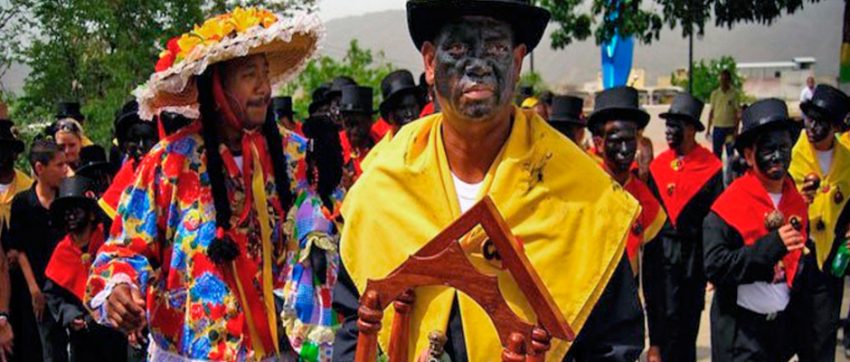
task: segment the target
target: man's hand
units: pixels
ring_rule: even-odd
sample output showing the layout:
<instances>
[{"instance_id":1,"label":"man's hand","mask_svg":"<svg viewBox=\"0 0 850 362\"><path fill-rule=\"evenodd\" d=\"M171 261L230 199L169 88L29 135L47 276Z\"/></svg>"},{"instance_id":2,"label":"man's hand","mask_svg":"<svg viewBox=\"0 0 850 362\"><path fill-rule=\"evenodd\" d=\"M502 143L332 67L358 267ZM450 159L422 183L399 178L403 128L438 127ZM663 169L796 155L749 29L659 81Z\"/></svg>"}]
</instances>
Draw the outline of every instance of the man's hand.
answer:
<instances>
[{"instance_id":1,"label":"man's hand","mask_svg":"<svg viewBox=\"0 0 850 362\"><path fill-rule=\"evenodd\" d=\"M46 302L43 294L40 289L36 288L31 293L31 300L33 311L37 320L42 322Z\"/></svg>"},{"instance_id":2,"label":"man's hand","mask_svg":"<svg viewBox=\"0 0 850 362\"><path fill-rule=\"evenodd\" d=\"M712 134L711 129L707 128L705 132L705 137L707 141L711 141L712 139Z\"/></svg>"},{"instance_id":3,"label":"man's hand","mask_svg":"<svg viewBox=\"0 0 850 362\"><path fill-rule=\"evenodd\" d=\"M809 204L813 203L817 193L820 181L821 180L807 177L803 183L800 191L805 201Z\"/></svg>"},{"instance_id":4,"label":"man's hand","mask_svg":"<svg viewBox=\"0 0 850 362\"><path fill-rule=\"evenodd\" d=\"M650 346L649 350L647 352L647 362L662 362L660 347L658 346L652 345L654 346Z\"/></svg>"},{"instance_id":5,"label":"man's hand","mask_svg":"<svg viewBox=\"0 0 850 362\"><path fill-rule=\"evenodd\" d=\"M789 252L796 250L802 250L805 246L805 240L802 235L800 231L796 230L794 227L788 224L781 226L778 231L781 239L783 243L786 247Z\"/></svg>"},{"instance_id":6,"label":"man's hand","mask_svg":"<svg viewBox=\"0 0 850 362\"><path fill-rule=\"evenodd\" d=\"M7 357L11 356L13 351L13 347L14 335L12 327L8 320L2 320L0 323L0 360L5 361Z\"/></svg>"},{"instance_id":7,"label":"man's hand","mask_svg":"<svg viewBox=\"0 0 850 362\"><path fill-rule=\"evenodd\" d=\"M139 291L125 284L121 284L113 288L112 292L107 301L107 317L110 323L124 332L130 334L140 330L145 326L145 303L144 299Z\"/></svg>"}]
</instances>

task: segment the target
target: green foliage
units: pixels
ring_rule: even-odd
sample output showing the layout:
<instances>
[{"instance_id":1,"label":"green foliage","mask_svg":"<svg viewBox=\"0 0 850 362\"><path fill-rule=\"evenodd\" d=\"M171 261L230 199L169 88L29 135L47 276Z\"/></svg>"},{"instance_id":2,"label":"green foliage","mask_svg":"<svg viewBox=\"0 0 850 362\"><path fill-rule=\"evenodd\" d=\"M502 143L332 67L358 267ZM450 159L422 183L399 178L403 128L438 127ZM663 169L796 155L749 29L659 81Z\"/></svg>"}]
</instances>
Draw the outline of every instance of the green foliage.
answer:
<instances>
[{"instance_id":1,"label":"green foliage","mask_svg":"<svg viewBox=\"0 0 850 362\"><path fill-rule=\"evenodd\" d=\"M56 102L67 100L79 100L84 105L83 112L87 117L85 125L88 136L98 144L107 144L111 138L112 123L116 111L131 98L130 92L150 75L160 50L159 46L202 20L201 0L175 0L163 1L129 0L106 2L95 0L81 0L70 2L41 0L30 2L31 7L26 10L31 14L25 23L30 30L27 36L32 40L20 55L21 60L32 69L25 82L23 95L13 101L12 117L21 126L51 122Z\"/></svg>"},{"instance_id":2,"label":"green foliage","mask_svg":"<svg viewBox=\"0 0 850 362\"><path fill-rule=\"evenodd\" d=\"M592 0L589 13L578 13L577 8L582 4L582 0L540 0L539 5L550 10L553 19L559 26L551 35L553 49L562 49L575 40L584 40L593 32L597 44L601 44L619 34L623 36L633 36L642 43L648 44L659 38L660 31L663 26L663 19L657 13L641 8L642 0L616 0L617 6L611 6L612 0ZM591 29L595 23L595 30Z\"/></svg>"},{"instance_id":3,"label":"green foliage","mask_svg":"<svg viewBox=\"0 0 850 362\"><path fill-rule=\"evenodd\" d=\"M311 12L316 10L317 0L207 0L204 8L208 16L212 15L224 13L237 6L246 7L262 7L273 11L277 13L290 14L296 11L304 11Z\"/></svg>"},{"instance_id":4,"label":"green foliage","mask_svg":"<svg viewBox=\"0 0 850 362\"><path fill-rule=\"evenodd\" d=\"M738 90L740 102L747 102L753 99L745 94L742 89L745 79L737 72L736 62L734 58L730 56L724 56L719 59L703 60L694 63L693 70L694 85L692 95L708 104L712 91L719 87L719 77L722 70L726 69L730 71L732 80L732 85L734 89ZM687 89L689 81L687 75L680 78L673 74L671 76L671 84Z\"/></svg>"},{"instance_id":5,"label":"green foliage","mask_svg":"<svg viewBox=\"0 0 850 362\"><path fill-rule=\"evenodd\" d=\"M533 95L538 96L544 92L549 90L548 86L545 82L540 74L536 72L527 72L522 74L520 79L517 85L517 89L527 86L531 86L534 90L535 94Z\"/></svg>"},{"instance_id":6,"label":"green foliage","mask_svg":"<svg viewBox=\"0 0 850 362\"><path fill-rule=\"evenodd\" d=\"M313 90L319 87L322 83L329 82L335 77L344 75L352 77L359 85L372 87L374 92L374 109L378 109L380 101L380 82L388 74L394 70L392 64L386 61L383 52L379 52L375 57L370 49L365 49L359 46L357 40L352 40L350 44L345 57L340 61L324 56L310 61L302 73L294 80L285 85L280 89L279 93L293 96L293 108L300 117L306 117Z\"/></svg>"},{"instance_id":7,"label":"green foliage","mask_svg":"<svg viewBox=\"0 0 850 362\"><path fill-rule=\"evenodd\" d=\"M553 49L562 49L574 41L587 39L591 33L595 34L596 43L601 44L618 33L625 36L632 35L642 43L647 44L658 39L663 24L667 23L671 29L681 27L684 36L688 36L693 30L698 36L703 34L705 25L713 12L716 25L730 27L739 22L754 22L764 24L770 24L785 13L790 15L803 8L805 2L815 3L821 0L655 0L653 8L641 8L642 0L590 0L590 11L584 13L580 11L583 0L538 0L537 3L552 12L552 20L559 25L551 35ZM617 2L617 7L611 6L611 2ZM661 8L660 14L653 10ZM615 12L622 16L614 17Z\"/></svg>"}]
</instances>

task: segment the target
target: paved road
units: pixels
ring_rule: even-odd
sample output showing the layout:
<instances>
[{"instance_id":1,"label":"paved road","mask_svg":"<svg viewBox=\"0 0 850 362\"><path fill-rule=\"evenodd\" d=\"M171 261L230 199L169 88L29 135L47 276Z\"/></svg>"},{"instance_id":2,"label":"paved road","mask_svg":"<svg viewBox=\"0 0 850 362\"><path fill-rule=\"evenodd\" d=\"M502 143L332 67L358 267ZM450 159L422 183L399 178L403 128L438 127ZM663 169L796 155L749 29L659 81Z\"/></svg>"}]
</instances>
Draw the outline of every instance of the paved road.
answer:
<instances>
[{"instance_id":1,"label":"paved road","mask_svg":"<svg viewBox=\"0 0 850 362\"><path fill-rule=\"evenodd\" d=\"M711 361L710 350L710 330L709 311L713 293L707 293L706 298L706 310L703 312L697 346L698 361ZM850 301L847 296L850 296L850 281L845 282L845 289L844 293L845 297L842 309L842 317L846 317L848 313L848 305L850 305ZM838 347L836 351L836 361L850 361L850 359L846 359L841 344L842 332L839 331L838 339L839 337ZM642 361L646 360L642 357Z\"/></svg>"}]
</instances>

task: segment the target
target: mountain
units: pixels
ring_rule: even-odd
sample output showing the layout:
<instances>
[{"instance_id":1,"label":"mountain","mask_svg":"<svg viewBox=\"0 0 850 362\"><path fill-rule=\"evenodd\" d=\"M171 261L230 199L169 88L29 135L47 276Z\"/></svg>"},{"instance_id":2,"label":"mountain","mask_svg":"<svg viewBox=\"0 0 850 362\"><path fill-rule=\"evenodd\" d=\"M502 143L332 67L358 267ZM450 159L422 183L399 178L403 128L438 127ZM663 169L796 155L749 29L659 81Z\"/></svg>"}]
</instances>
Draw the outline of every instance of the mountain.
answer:
<instances>
[{"instance_id":1,"label":"mountain","mask_svg":"<svg viewBox=\"0 0 850 362\"><path fill-rule=\"evenodd\" d=\"M837 78L844 5L844 0L822 0L814 4L806 4L804 9L793 15L783 17L771 25L743 24L730 29L707 26L705 36L695 41L695 59L711 59L730 54L739 62L788 61L795 57L813 57L817 59L816 72L820 78ZM352 39L358 39L362 46L384 53L385 59L398 67L407 68L417 73L422 70L422 60L409 38L405 14L400 3L399 9L331 20L326 23L327 35L321 52L332 57L343 57ZM563 50L555 51L550 48L549 33L556 26L551 23L546 35L535 53L535 68L548 84L555 86L578 86L596 79L599 71L600 51L592 39L572 44ZM666 76L677 69L687 67L687 40L681 37L681 31L665 29L661 35L661 39L648 46L636 45L634 67L645 69L648 85L653 85L657 77ZM0 81L0 85L15 92L20 92L28 68L15 64Z\"/></svg>"},{"instance_id":2,"label":"mountain","mask_svg":"<svg viewBox=\"0 0 850 362\"><path fill-rule=\"evenodd\" d=\"M793 57L813 57L817 59L816 72L819 78L836 78L838 74L844 4L843 0L823 0L818 3L805 5L804 9L792 15L786 15L771 25L741 24L730 29L707 26L704 37L695 39L694 59L712 59L731 54L738 62L790 61ZM418 74L422 68L421 58L411 42L407 28L405 12L400 9L332 20L326 24L327 30L323 53L335 57L343 56L351 39L358 39L362 46L384 52L386 60L398 67L408 68ZM557 25L550 24L545 37L535 52L535 68L549 85L574 86L595 80L600 69L600 51L593 39L572 44L563 50L555 51L550 48L549 34ZM688 43L679 29L672 30L665 28L659 40L650 45L636 45L634 67L645 69L648 85L654 85L656 77L669 75L678 68L687 68L688 56Z\"/></svg>"}]
</instances>

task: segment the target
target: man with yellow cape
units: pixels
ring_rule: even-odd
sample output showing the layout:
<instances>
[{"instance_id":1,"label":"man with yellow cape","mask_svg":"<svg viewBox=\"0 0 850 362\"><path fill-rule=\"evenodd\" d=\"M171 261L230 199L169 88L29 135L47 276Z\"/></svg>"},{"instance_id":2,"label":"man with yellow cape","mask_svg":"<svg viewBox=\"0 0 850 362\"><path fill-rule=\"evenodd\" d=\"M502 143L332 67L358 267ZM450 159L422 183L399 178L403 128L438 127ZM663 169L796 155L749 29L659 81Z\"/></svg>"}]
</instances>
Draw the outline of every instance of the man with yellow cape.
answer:
<instances>
[{"instance_id":1,"label":"man with yellow cape","mask_svg":"<svg viewBox=\"0 0 850 362\"><path fill-rule=\"evenodd\" d=\"M442 112L405 125L367 169L348 194L342 210L346 222L342 233L340 278L334 294L334 308L346 317L335 341L334 361L352 361L356 346L358 299L369 279L382 279L485 195L490 196L514 233L522 242L525 253L577 337L573 344L554 339L547 361L598 360L635 361L643 348L643 318L630 268L624 252L627 235L640 210L637 202L607 176L590 157L533 113L511 105L524 56L538 44L550 16L547 11L520 0L439 1L435 0L412 0L407 2L409 28L416 47L421 51L429 84L434 84ZM411 361L428 349L428 335L435 330L447 335L446 354L453 361L499 361L502 347L487 313L467 296L448 286L416 288L410 330ZM471 262L483 272L498 277L501 292L511 307L522 318L535 323L535 313L508 272L484 259L480 244L462 243ZM387 349L393 313L385 312L379 340L382 351Z\"/></svg>"},{"instance_id":2,"label":"man with yellow cape","mask_svg":"<svg viewBox=\"0 0 850 362\"><path fill-rule=\"evenodd\" d=\"M794 148L789 172L808 203L810 226L809 234L814 244L814 251L810 256L810 265L816 263L817 267L807 269L804 294L807 302L800 308L802 333L799 353L801 360L834 361L843 289L844 274L835 275L831 269L832 261L839 246L844 242L850 221L850 213L846 212L850 193L850 149L836 139L836 133L848 112L848 97L836 88L826 85L818 85L812 99L801 104L804 117L805 132L801 134Z\"/></svg>"}]
</instances>

